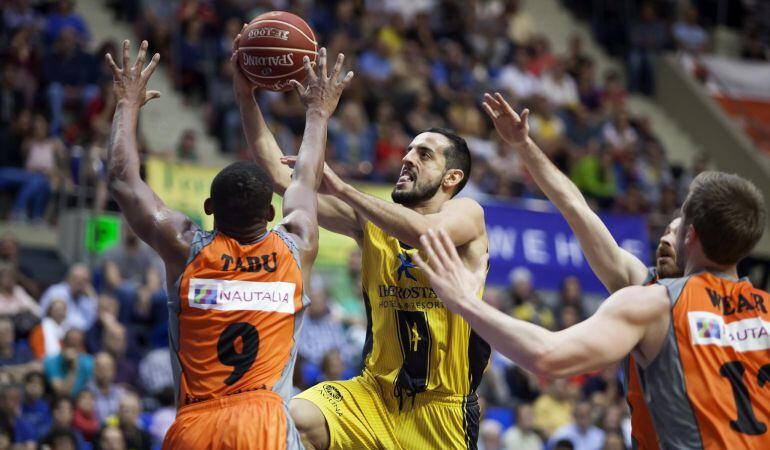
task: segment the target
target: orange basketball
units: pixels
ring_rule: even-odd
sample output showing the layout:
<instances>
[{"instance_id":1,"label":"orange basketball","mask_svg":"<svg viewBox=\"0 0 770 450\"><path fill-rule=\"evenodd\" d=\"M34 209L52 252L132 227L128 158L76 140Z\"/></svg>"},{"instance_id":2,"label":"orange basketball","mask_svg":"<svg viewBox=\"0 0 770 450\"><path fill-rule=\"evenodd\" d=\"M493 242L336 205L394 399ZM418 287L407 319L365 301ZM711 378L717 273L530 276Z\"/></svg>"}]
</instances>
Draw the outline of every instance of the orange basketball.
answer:
<instances>
[{"instance_id":1,"label":"orange basketball","mask_svg":"<svg viewBox=\"0 0 770 450\"><path fill-rule=\"evenodd\" d=\"M284 11L273 11L258 16L251 21L241 35L239 47L239 65L245 76L259 87L275 91L286 91L292 88L289 81L293 79L302 82L306 76L303 64L303 56L309 56L311 63L315 63L317 52L317 44L313 30L302 18Z\"/></svg>"}]
</instances>

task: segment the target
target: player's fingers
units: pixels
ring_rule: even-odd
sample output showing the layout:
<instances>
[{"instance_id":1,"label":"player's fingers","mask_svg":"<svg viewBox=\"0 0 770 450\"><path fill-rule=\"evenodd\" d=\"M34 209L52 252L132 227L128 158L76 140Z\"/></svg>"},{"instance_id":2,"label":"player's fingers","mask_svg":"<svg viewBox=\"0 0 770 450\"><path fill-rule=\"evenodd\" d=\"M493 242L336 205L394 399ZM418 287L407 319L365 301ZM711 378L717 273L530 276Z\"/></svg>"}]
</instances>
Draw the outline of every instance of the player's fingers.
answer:
<instances>
[{"instance_id":1,"label":"player's fingers","mask_svg":"<svg viewBox=\"0 0 770 450\"><path fill-rule=\"evenodd\" d=\"M288 166L288 167L293 168L296 162L296 157L292 156L284 156L280 158L281 163Z\"/></svg>"},{"instance_id":2,"label":"player's fingers","mask_svg":"<svg viewBox=\"0 0 770 450\"><path fill-rule=\"evenodd\" d=\"M151 90L146 92L145 99L143 104L145 104L154 99L162 97L160 92L155 90Z\"/></svg>"},{"instance_id":3,"label":"player's fingers","mask_svg":"<svg viewBox=\"0 0 770 450\"><path fill-rule=\"evenodd\" d=\"M313 81L318 78L314 71L310 62L310 58L308 56L304 56L303 59L303 65L305 70L307 74L307 76L310 81Z\"/></svg>"},{"instance_id":4,"label":"player's fingers","mask_svg":"<svg viewBox=\"0 0 770 450\"><path fill-rule=\"evenodd\" d=\"M463 264L459 256L455 246L448 233L443 229L439 229L438 236L452 264Z\"/></svg>"},{"instance_id":5,"label":"player's fingers","mask_svg":"<svg viewBox=\"0 0 770 450\"><path fill-rule=\"evenodd\" d=\"M511 115L517 121L521 120L519 116L510 105L503 97L498 91L495 95L497 99L501 106L504 113Z\"/></svg>"},{"instance_id":6,"label":"player's fingers","mask_svg":"<svg viewBox=\"0 0 770 450\"><path fill-rule=\"evenodd\" d=\"M322 47L319 51L318 55L319 61L319 73L321 77L327 78L327 52L325 47Z\"/></svg>"},{"instance_id":7,"label":"player's fingers","mask_svg":"<svg viewBox=\"0 0 770 450\"><path fill-rule=\"evenodd\" d=\"M240 32L239 34L237 34L233 41L233 52L237 52L239 48L240 44L240 39L242 35ZM245 24L244 27L245 29Z\"/></svg>"},{"instance_id":8,"label":"player's fingers","mask_svg":"<svg viewBox=\"0 0 770 450\"><path fill-rule=\"evenodd\" d=\"M493 120L497 119L498 115L498 113L492 109L492 108L486 101L482 103L482 107L489 117Z\"/></svg>"},{"instance_id":9,"label":"player's fingers","mask_svg":"<svg viewBox=\"0 0 770 450\"><path fill-rule=\"evenodd\" d=\"M300 97L302 97L304 93L304 89L303 85L296 80L292 79L288 81Z\"/></svg>"},{"instance_id":10,"label":"player's fingers","mask_svg":"<svg viewBox=\"0 0 770 450\"><path fill-rule=\"evenodd\" d=\"M145 40L143 40L140 45L139 52L138 51L137 59L135 63L134 68L137 72L141 72L146 60L146 54L148 46L148 42Z\"/></svg>"},{"instance_id":11,"label":"player's fingers","mask_svg":"<svg viewBox=\"0 0 770 450\"><path fill-rule=\"evenodd\" d=\"M144 79L149 79L154 72L158 64L160 59L160 53L155 53L152 58L148 66L143 70L141 74Z\"/></svg>"},{"instance_id":12,"label":"player's fingers","mask_svg":"<svg viewBox=\"0 0 770 450\"><path fill-rule=\"evenodd\" d=\"M117 66L111 54L107 53L105 56L106 60L112 71L115 80L118 80L122 74L122 72Z\"/></svg>"},{"instance_id":13,"label":"player's fingers","mask_svg":"<svg viewBox=\"0 0 770 450\"><path fill-rule=\"evenodd\" d=\"M348 86L351 81L354 77L354 73L353 71L349 71L346 75L344 79L339 84L344 88Z\"/></svg>"},{"instance_id":14,"label":"player's fingers","mask_svg":"<svg viewBox=\"0 0 770 450\"><path fill-rule=\"evenodd\" d=\"M415 261L417 265L425 274L429 279L434 278L436 275L430 265L423 260L419 253L415 253L413 256L413 260Z\"/></svg>"},{"instance_id":15,"label":"player's fingers","mask_svg":"<svg viewBox=\"0 0 770 450\"><path fill-rule=\"evenodd\" d=\"M339 75L341 72L343 63L345 58L344 54L340 53L337 57L335 64L330 75L330 78L337 83Z\"/></svg>"},{"instance_id":16,"label":"player's fingers","mask_svg":"<svg viewBox=\"0 0 770 450\"><path fill-rule=\"evenodd\" d=\"M484 101L489 104L492 108L497 109L499 109L501 106L495 97L488 93L485 93L484 97Z\"/></svg>"},{"instance_id":17,"label":"player's fingers","mask_svg":"<svg viewBox=\"0 0 770 450\"><path fill-rule=\"evenodd\" d=\"M123 62L122 69L127 70L130 66L130 44L129 40L124 40L123 43Z\"/></svg>"},{"instance_id":18,"label":"player's fingers","mask_svg":"<svg viewBox=\"0 0 770 450\"><path fill-rule=\"evenodd\" d=\"M437 257L441 264L442 272L443 273L452 268L452 262L447 253L442 242L436 230L430 229L428 233L431 241L432 246Z\"/></svg>"},{"instance_id":19,"label":"player's fingers","mask_svg":"<svg viewBox=\"0 0 770 450\"><path fill-rule=\"evenodd\" d=\"M527 120L530 112L529 109L524 109L521 114L521 120L525 125L527 122Z\"/></svg>"},{"instance_id":20,"label":"player's fingers","mask_svg":"<svg viewBox=\"0 0 770 450\"><path fill-rule=\"evenodd\" d=\"M442 273L442 264L437 255L433 246L433 242L431 240L429 232L420 236L420 240L422 247L422 249L426 254L428 258L428 263L433 270Z\"/></svg>"}]
</instances>

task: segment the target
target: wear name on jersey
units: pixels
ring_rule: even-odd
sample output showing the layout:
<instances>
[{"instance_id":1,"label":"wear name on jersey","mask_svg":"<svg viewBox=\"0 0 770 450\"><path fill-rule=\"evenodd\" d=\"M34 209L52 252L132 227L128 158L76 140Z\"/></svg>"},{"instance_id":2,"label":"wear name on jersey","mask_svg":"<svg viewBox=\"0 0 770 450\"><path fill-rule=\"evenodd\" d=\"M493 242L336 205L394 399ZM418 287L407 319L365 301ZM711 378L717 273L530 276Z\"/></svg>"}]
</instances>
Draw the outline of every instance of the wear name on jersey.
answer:
<instances>
[{"instance_id":1,"label":"wear name on jersey","mask_svg":"<svg viewBox=\"0 0 770 450\"><path fill-rule=\"evenodd\" d=\"M725 323L723 316L711 313L699 311L688 312L688 317L693 345L715 345L723 347L730 347L739 352L766 350L770 349L770 322L765 321L758 317L749 318L729 323Z\"/></svg>"},{"instance_id":2,"label":"wear name on jersey","mask_svg":"<svg viewBox=\"0 0 770 450\"><path fill-rule=\"evenodd\" d=\"M192 278L190 282L188 297L189 306L195 308L227 311L246 310L263 311L285 313L294 313L294 294L296 286L294 283L282 282L257 282L230 280L217 280Z\"/></svg>"}]
</instances>

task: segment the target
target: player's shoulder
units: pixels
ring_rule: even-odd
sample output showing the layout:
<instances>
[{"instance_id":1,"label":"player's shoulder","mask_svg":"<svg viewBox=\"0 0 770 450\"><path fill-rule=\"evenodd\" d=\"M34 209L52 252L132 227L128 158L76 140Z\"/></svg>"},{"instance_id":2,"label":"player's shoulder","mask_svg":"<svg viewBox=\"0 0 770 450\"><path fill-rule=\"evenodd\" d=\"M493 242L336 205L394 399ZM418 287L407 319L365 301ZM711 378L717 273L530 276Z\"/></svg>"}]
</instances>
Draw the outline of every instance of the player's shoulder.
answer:
<instances>
[{"instance_id":1,"label":"player's shoulder","mask_svg":"<svg viewBox=\"0 0 770 450\"><path fill-rule=\"evenodd\" d=\"M663 314L667 314L670 310L671 304L668 291L666 287L660 284L654 284L646 286L628 286L616 292L613 296L613 301L608 302L608 309L627 316L635 321L646 322L656 318Z\"/></svg>"},{"instance_id":2,"label":"player's shoulder","mask_svg":"<svg viewBox=\"0 0 770 450\"><path fill-rule=\"evenodd\" d=\"M450 199L441 206L441 212L450 211L462 212L465 215L470 215L474 217L478 216L483 218L484 211L481 205L475 199L464 197Z\"/></svg>"}]
</instances>

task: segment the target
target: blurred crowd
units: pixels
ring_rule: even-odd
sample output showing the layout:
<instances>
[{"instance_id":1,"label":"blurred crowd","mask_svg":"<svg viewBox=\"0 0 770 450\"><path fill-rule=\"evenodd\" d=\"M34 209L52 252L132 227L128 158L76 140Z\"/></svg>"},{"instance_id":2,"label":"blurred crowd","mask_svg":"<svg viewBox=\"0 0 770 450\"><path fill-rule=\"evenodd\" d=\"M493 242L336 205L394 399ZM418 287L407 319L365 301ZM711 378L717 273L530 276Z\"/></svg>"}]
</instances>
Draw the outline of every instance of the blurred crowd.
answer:
<instances>
[{"instance_id":1,"label":"blurred crowd","mask_svg":"<svg viewBox=\"0 0 770 450\"><path fill-rule=\"evenodd\" d=\"M346 178L391 183L397 176L406 145L418 131L433 126L451 126L467 139L473 154L473 172L463 195L478 198L543 197L512 149L500 141L478 105L484 91L500 91L520 109L529 107L532 136L560 169L569 175L599 211L647 215L653 240L659 236L682 199L690 179L708 164L700 157L688 169L671 165L647 118L629 115L626 106L627 89L647 91L648 78L598 72L580 37L570 38L567 54L555 54L547 37L516 0L338 0L299 1L277 0L105 0L118 18L132 24L137 38L149 39L153 51L161 51L167 72L188 103L205 110L209 133L217 137L223 153L245 157L240 121L232 90L229 60L232 39L246 21L265 10L288 9L307 19L331 54L343 52L356 75L329 127L329 163ZM94 268L74 264L61 282L46 287L25 264L13 235L0 237L0 448L36 448L39 443L55 448L156 449L175 414L168 341L164 269L157 256L127 230L120 244L103 255ZM57 222L57 211L85 195L88 208L110 209L104 176L106 148L114 105L111 75L101 56L116 49L114 42L95 42L72 0L4 0L0 25L0 217L19 222ZM478 446L483 449L630 449L628 412L620 392L617 367L569 380L540 380L495 353L480 392L485 409ZM365 328L360 288L360 254L353 253L346 271L313 279L294 383L298 391L320 380L348 378L358 372ZM556 330L578 322L596 309L575 278L566 278L559 293L536 292L531 273L521 267L510 274L510 285L488 289L487 300L502 311ZM289 154L299 148L305 113L295 94L257 93L258 100L282 148ZM665 2L624 2L633 6L639 21L649 20L665 29L663 47L690 44L698 37L698 17L688 9L664 19ZM650 29L625 27L629 67L645 59ZM195 129L179 137L176 157L193 161L198 158ZM140 138L141 153L150 152Z\"/></svg>"}]
</instances>

